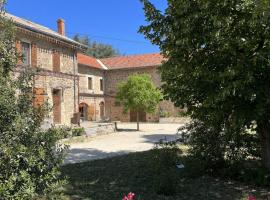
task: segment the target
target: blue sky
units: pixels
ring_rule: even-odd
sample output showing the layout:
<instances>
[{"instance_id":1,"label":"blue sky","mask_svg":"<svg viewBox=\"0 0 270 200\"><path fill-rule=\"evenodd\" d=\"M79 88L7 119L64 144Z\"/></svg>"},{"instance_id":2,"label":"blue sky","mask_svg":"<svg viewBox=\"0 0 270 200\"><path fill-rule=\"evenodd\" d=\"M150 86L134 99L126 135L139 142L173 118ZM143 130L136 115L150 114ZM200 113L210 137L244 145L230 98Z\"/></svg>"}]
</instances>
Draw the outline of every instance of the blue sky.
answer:
<instances>
[{"instance_id":1,"label":"blue sky","mask_svg":"<svg viewBox=\"0 0 270 200\"><path fill-rule=\"evenodd\" d=\"M143 35L137 33L140 25L145 24L145 20L142 5L139 0L59 0L8 0L7 11L17 16L27 19L56 30L56 21L59 17L65 19L66 23L66 29L67 35L71 37L76 33L87 35L94 40L112 45L124 54L136 54L157 52L159 51L158 47L154 46L149 42L145 40ZM164 10L167 4L167 0L151 0L160 10Z\"/></svg>"}]
</instances>

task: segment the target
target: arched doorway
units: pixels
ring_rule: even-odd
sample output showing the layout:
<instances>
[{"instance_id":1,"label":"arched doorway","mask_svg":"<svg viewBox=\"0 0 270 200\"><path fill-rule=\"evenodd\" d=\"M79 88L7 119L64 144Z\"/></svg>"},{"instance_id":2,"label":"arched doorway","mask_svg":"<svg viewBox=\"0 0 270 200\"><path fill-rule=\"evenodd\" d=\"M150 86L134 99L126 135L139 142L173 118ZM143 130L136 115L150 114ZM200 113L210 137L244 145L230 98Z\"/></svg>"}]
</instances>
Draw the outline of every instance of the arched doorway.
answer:
<instances>
[{"instance_id":1,"label":"arched doorway","mask_svg":"<svg viewBox=\"0 0 270 200\"><path fill-rule=\"evenodd\" d=\"M99 104L100 108L100 119L104 119L105 113L105 106L104 102L102 102Z\"/></svg>"},{"instance_id":2,"label":"arched doorway","mask_svg":"<svg viewBox=\"0 0 270 200\"><path fill-rule=\"evenodd\" d=\"M83 120L87 120L88 118L88 105L87 104L83 102L84 103L80 103L79 106L80 118Z\"/></svg>"}]
</instances>

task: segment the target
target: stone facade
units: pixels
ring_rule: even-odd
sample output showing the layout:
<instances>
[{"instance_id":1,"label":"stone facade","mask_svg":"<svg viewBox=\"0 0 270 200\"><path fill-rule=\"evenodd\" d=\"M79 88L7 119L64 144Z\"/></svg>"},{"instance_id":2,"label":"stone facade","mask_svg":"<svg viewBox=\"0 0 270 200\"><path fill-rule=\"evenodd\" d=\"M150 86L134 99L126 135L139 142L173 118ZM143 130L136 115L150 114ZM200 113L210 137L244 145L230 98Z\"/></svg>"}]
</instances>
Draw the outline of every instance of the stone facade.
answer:
<instances>
[{"instance_id":1,"label":"stone facade","mask_svg":"<svg viewBox=\"0 0 270 200\"><path fill-rule=\"evenodd\" d=\"M134 68L114 69L98 69L88 66L79 64L80 86L80 103L81 107L86 107L81 109L81 115L83 120L99 121L105 119L109 121L120 121L127 122L131 121L131 112L124 113L123 106L115 102L115 97L117 89L117 85L122 81L126 80L130 75L135 74L140 74L144 73L149 74L154 83L158 88L162 85L160 75L158 71L157 66L147 67ZM162 101L159 105L155 113L151 114L145 114L145 121L150 122L158 122L159 120L160 112L166 112L167 115L174 116L178 115L181 110L177 108L169 101ZM105 101L105 114L104 118L100 117L100 104ZM88 82L88 77L92 77L93 83L93 90L87 90ZM104 81L104 91L100 92L100 87L99 80L102 78ZM91 113L89 118L90 110L95 110Z\"/></svg>"},{"instance_id":2,"label":"stone facade","mask_svg":"<svg viewBox=\"0 0 270 200\"><path fill-rule=\"evenodd\" d=\"M22 43L26 43L29 44L30 61L28 66L22 66L23 60L18 63L18 68L23 67L31 67L36 69L34 89L42 91L42 101L40 104L47 101L52 108L52 111L49 115L49 122L53 124L64 125L71 125L72 123L76 123L76 114L78 117L79 109L79 81L77 59L77 53L78 49L66 44L62 44L57 38L53 40L49 37L41 37L29 31L18 29L16 36L16 45L19 53L23 54ZM58 101L54 100L54 96L57 91L58 93ZM56 52L59 57L54 57ZM54 70L56 65L59 70ZM56 64L54 59L58 59ZM54 110L57 105L58 110Z\"/></svg>"},{"instance_id":3,"label":"stone facade","mask_svg":"<svg viewBox=\"0 0 270 200\"><path fill-rule=\"evenodd\" d=\"M104 84L105 80L105 72L104 70L86 66L82 65L79 65L78 73L80 77L80 108L81 118L82 120L95 121L99 121L104 120L106 119L105 106L105 98L104 94L105 86ZM91 81L90 86L91 86L89 89L89 81ZM102 80L103 84L101 82Z\"/></svg>"},{"instance_id":4,"label":"stone facade","mask_svg":"<svg viewBox=\"0 0 270 200\"><path fill-rule=\"evenodd\" d=\"M117 85L122 81L126 80L130 75L135 74L141 74L145 73L150 75L152 80L157 87L161 87L161 81L159 73L158 75L157 67L141 67L143 68L139 68L131 69L133 68L123 69L107 70L106 72L105 93L109 95L106 99L106 113L109 118L113 121L121 121L126 122L131 121L131 116L130 112L126 113L123 112L123 106L119 105L120 104L115 103L115 99L114 97L116 93L117 89ZM155 122L159 121L159 109L157 109L156 113L152 114L146 114L146 121L149 122Z\"/></svg>"}]
</instances>

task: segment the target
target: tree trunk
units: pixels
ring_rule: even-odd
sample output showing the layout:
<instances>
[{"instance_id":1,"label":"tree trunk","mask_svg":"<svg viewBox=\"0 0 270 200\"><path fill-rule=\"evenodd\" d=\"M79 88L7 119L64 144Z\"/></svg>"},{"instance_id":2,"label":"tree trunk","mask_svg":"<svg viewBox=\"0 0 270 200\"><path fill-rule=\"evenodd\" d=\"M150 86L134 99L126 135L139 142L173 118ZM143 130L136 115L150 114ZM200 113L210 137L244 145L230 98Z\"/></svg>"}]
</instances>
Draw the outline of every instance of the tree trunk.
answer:
<instances>
[{"instance_id":1,"label":"tree trunk","mask_svg":"<svg viewBox=\"0 0 270 200\"><path fill-rule=\"evenodd\" d=\"M137 111L137 131L139 131L139 111Z\"/></svg>"},{"instance_id":2,"label":"tree trunk","mask_svg":"<svg viewBox=\"0 0 270 200\"><path fill-rule=\"evenodd\" d=\"M265 168L270 169L270 123L266 122L262 122L264 123L258 123L257 126L258 124L257 130L260 138L261 144L261 152L262 164Z\"/></svg>"}]
</instances>

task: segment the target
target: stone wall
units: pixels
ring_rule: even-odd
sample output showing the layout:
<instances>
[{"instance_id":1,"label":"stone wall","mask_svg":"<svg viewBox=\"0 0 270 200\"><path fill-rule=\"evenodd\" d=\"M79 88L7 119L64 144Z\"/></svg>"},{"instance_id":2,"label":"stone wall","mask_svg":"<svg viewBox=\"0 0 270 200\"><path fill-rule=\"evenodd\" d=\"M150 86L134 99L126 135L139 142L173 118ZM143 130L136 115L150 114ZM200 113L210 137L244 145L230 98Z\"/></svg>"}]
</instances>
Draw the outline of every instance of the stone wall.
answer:
<instances>
[{"instance_id":1,"label":"stone wall","mask_svg":"<svg viewBox=\"0 0 270 200\"><path fill-rule=\"evenodd\" d=\"M34 34L30 36L24 33L17 33L16 40L26 42L30 44L30 46L34 45L36 51L31 50L31 55L36 56L35 67L46 70L45 72L41 71L35 77L35 88L43 88L46 94L46 99L51 106L53 105L52 95L53 89L60 89L62 93L61 102L61 124L66 125L70 125L74 113L78 112L79 108L78 107L79 97L78 95L79 91L78 84L79 84L77 76L78 68L76 58L76 50L53 43L48 41L44 39L37 38ZM56 50L60 56L60 72L53 72L53 54ZM53 114L51 112L49 117L53 118Z\"/></svg>"},{"instance_id":2,"label":"stone wall","mask_svg":"<svg viewBox=\"0 0 270 200\"><path fill-rule=\"evenodd\" d=\"M105 115L102 119L101 114L101 105L103 102L105 106L106 105L104 97L92 97L82 96L81 94L80 99L80 104L82 104L82 103L87 105L87 117L81 120L94 121L99 121L106 120L106 107L104 107L104 113Z\"/></svg>"},{"instance_id":3,"label":"stone wall","mask_svg":"<svg viewBox=\"0 0 270 200\"><path fill-rule=\"evenodd\" d=\"M73 74L77 74L78 70L76 58L76 54L75 50L60 46L56 44L30 36L27 35L27 34L19 33L17 35L18 40L33 44L33 43L37 45L37 67L48 70L53 70L53 52L56 51L60 53L60 71L63 73Z\"/></svg>"},{"instance_id":4,"label":"stone wall","mask_svg":"<svg viewBox=\"0 0 270 200\"><path fill-rule=\"evenodd\" d=\"M100 79L103 79L104 84L102 85L105 87L104 85L105 83L104 70L94 68L82 65L80 65L79 64L78 73L80 77L80 93L97 94L101 95L104 94L104 89L103 87L103 91L101 90L100 89ZM88 77L91 77L92 79L92 83L93 89L91 90L88 89Z\"/></svg>"},{"instance_id":5,"label":"stone wall","mask_svg":"<svg viewBox=\"0 0 270 200\"><path fill-rule=\"evenodd\" d=\"M61 124L64 125L70 125L71 123L71 117L72 119L74 113L78 112L78 80L75 80L75 89L74 86L74 79L71 77L46 76L44 76L46 75L36 75L35 78L35 87L38 88L44 88L45 90L46 98L47 102L48 100L49 106L53 106L52 96L53 92L53 89L60 89L62 94L61 103ZM50 116L53 120L53 114L51 111Z\"/></svg>"},{"instance_id":6,"label":"stone wall","mask_svg":"<svg viewBox=\"0 0 270 200\"><path fill-rule=\"evenodd\" d=\"M115 96L117 90L117 86L120 82L125 80L131 75L136 73L140 74L144 73L149 74L152 80L157 87L160 87L162 83L161 82L160 74L159 73L157 67L144 67L146 68L123 69L106 71L106 79L105 77L106 82L105 93L109 95L111 97L106 98L106 113L109 118L113 121L121 121L126 122L130 121L130 112L126 113L123 113L123 106L117 104L116 105L114 96ZM168 101L162 101L159 105L155 113L151 114L146 114L146 118L147 122L158 122L159 120L159 115L161 110L166 112L168 115L173 116L177 116L179 112L179 108L176 108L172 102Z\"/></svg>"}]
</instances>

